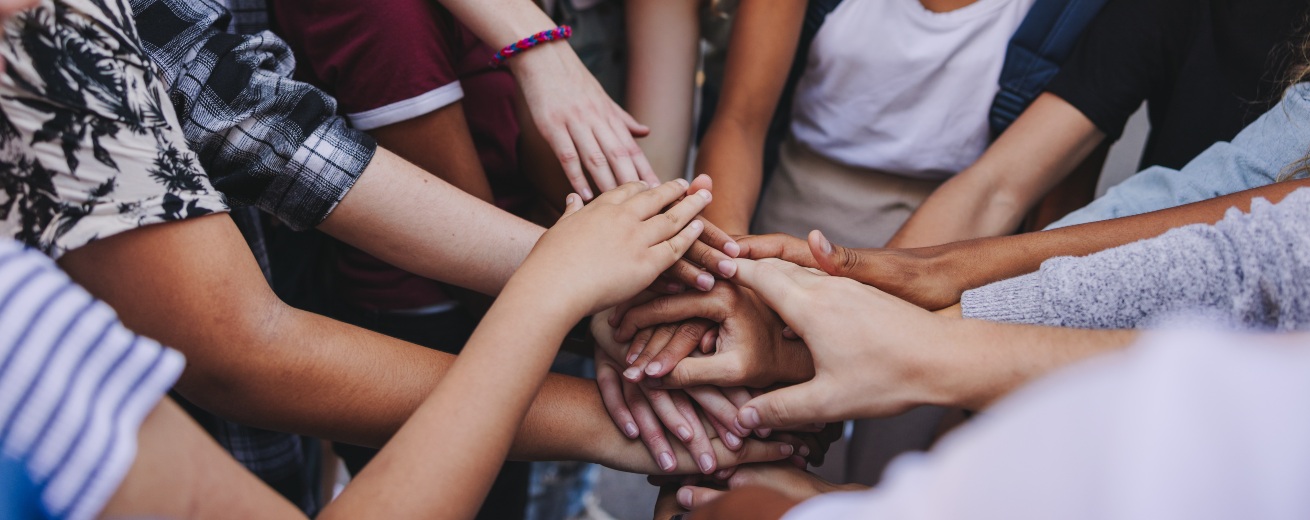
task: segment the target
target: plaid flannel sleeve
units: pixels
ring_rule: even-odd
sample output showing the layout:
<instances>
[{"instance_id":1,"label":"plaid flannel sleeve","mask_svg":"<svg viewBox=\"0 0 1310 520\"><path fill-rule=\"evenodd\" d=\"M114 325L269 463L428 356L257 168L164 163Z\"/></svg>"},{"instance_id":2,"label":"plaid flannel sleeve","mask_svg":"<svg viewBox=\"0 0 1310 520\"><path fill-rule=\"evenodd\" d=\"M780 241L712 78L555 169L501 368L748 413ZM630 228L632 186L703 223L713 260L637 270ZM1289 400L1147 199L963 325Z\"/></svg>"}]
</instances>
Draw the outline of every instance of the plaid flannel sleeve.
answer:
<instances>
[{"instance_id":1,"label":"plaid flannel sleeve","mask_svg":"<svg viewBox=\"0 0 1310 520\"><path fill-rule=\"evenodd\" d=\"M321 223L344 197L372 159L378 145L369 135L349 127L336 113L336 100L313 86L290 79L296 63L287 44L267 31L247 36L223 32L231 15L215 0L131 0L132 8L146 52L162 69L187 140L211 178L212 184L234 203L253 205L274 215L294 229L308 229Z\"/></svg>"}]
</instances>

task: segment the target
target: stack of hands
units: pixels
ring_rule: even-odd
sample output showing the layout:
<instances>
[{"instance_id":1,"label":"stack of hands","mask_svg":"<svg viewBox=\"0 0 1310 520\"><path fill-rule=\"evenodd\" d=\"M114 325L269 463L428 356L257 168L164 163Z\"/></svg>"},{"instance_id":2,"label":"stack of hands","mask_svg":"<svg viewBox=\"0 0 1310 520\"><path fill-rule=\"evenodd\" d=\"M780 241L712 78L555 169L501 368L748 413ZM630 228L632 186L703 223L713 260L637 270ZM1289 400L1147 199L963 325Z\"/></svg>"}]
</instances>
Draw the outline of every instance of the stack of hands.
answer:
<instances>
[{"instance_id":1,"label":"stack of hands","mask_svg":"<svg viewBox=\"0 0 1310 520\"><path fill-rule=\"evenodd\" d=\"M931 279L930 256L895 250L853 250L834 246L817 230L806 240L782 235L730 237L707 222L699 246L639 297L593 316L591 328L596 341L597 380L605 405L617 427L630 439L640 439L664 474L700 473L694 477L652 477L652 484L685 486L676 494L677 504L689 509L736 487L765 485L799 500L841 488L805 472L809 465L822 465L828 446L841 436L841 420L894 415L921 404L949 404L950 399L929 375L937 354L946 354L930 336L952 319L924 310L953 306L962 291ZM734 465L740 460L717 457L716 450L741 451L753 438L790 444L795 453L782 463ZM685 449L695 462L695 469L678 466ZM707 177L696 179L692 189L709 186ZM884 287L891 295L866 283Z\"/></svg>"}]
</instances>

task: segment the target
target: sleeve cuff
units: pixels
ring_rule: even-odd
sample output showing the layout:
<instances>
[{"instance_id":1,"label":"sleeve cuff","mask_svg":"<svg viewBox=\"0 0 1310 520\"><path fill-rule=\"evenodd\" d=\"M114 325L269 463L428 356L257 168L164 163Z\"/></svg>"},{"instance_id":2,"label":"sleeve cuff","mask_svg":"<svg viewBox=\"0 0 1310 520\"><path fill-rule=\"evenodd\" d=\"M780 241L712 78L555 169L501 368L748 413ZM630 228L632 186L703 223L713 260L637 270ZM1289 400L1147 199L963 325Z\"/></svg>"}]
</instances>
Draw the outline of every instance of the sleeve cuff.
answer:
<instances>
[{"instance_id":1,"label":"sleeve cuff","mask_svg":"<svg viewBox=\"0 0 1310 520\"><path fill-rule=\"evenodd\" d=\"M370 136L348 126L342 118L334 117L325 121L306 138L289 162L283 175L278 175L259 202L260 208L275 215L292 229L303 230L316 227L333 211L369 165L377 150L377 142Z\"/></svg>"},{"instance_id":2,"label":"sleeve cuff","mask_svg":"<svg viewBox=\"0 0 1310 520\"><path fill-rule=\"evenodd\" d=\"M1046 323L1042 297L1041 271L993 283L964 293L961 299L962 316L966 318L1011 323L1042 324Z\"/></svg>"}]
</instances>

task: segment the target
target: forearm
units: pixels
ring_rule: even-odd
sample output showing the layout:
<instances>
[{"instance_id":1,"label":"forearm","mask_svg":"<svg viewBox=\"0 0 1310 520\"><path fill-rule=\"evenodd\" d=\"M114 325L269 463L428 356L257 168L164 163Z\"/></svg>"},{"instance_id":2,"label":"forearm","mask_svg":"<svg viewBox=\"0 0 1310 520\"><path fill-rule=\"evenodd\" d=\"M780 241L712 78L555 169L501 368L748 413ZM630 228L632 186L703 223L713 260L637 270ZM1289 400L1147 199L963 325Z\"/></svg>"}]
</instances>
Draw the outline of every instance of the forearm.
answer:
<instances>
[{"instance_id":1,"label":"forearm","mask_svg":"<svg viewBox=\"0 0 1310 520\"><path fill-rule=\"evenodd\" d=\"M715 179L715 201L705 212L706 218L730 234L746 234L759 196L763 174L763 157L766 134L782 95L799 40L806 1L744 0L740 5L733 27L725 69L723 91L711 125L700 146L701 151L696 164L696 173L706 173Z\"/></svg>"},{"instance_id":2,"label":"forearm","mask_svg":"<svg viewBox=\"0 0 1310 520\"><path fill-rule=\"evenodd\" d=\"M934 403L976 410L982 409L1016 389L1055 370L1099 354L1121 349L1131 344L1139 334L1134 330L1092 330L1005 324L974 320L946 319L941 327L938 353L927 376L933 389Z\"/></svg>"},{"instance_id":3,"label":"forearm","mask_svg":"<svg viewBox=\"0 0 1310 520\"><path fill-rule=\"evenodd\" d=\"M926 200L889 243L888 247L922 247L981 237L994 236L1012 233L1032 206L1083 161L1104 139L1104 135L1076 108L1052 94L1043 94L1010 128L995 141L975 164L945 183Z\"/></svg>"},{"instance_id":4,"label":"forearm","mask_svg":"<svg viewBox=\"0 0 1310 520\"><path fill-rule=\"evenodd\" d=\"M630 0L625 3L628 46L627 109L635 119L644 123L651 129L651 135L639 141L657 175L664 181L682 177L685 170L691 136L696 69L699 52L699 21L696 14L700 3L696 0Z\"/></svg>"},{"instance_id":5,"label":"forearm","mask_svg":"<svg viewBox=\"0 0 1310 520\"><path fill-rule=\"evenodd\" d=\"M509 450L517 425L522 421L571 323L582 315L564 306L537 305L531 288L511 284L487 314L439 385L345 492L325 510L325 516L356 518L364 514L392 517L416 517L427 511L444 510L453 518L473 517ZM423 499L419 500L375 502L376 497L387 493ZM434 442L443 447L439 452L428 449Z\"/></svg>"},{"instance_id":6,"label":"forearm","mask_svg":"<svg viewBox=\"0 0 1310 520\"><path fill-rule=\"evenodd\" d=\"M941 261L937 267L953 275L961 291L1036 271L1045 260L1059 256L1082 256L1162 234L1173 228L1196 223L1212 224L1220 220L1228 209L1234 207L1248 212L1252 198L1263 197L1275 203L1297 188L1310 186L1310 180L1294 180L1262 187L1204 201L1140 215L1014 236L971 240L938 247L932 252Z\"/></svg>"},{"instance_id":7,"label":"forearm","mask_svg":"<svg viewBox=\"0 0 1310 520\"><path fill-rule=\"evenodd\" d=\"M706 209L702 216L732 236L749 234L751 222L762 187L763 167L764 124L752 129L744 128L738 123L725 121L716 117L701 144L701 148L695 164L695 172L709 174L715 183L715 200Z\"/></svg>"},{"instance_id":8,"label":"forearm","mask_svg":"<svg viewBox=\"0 0 1310 520\"><path fill-rule=\"evenodd\" d=\"M718 499L696 509L690 516L691 520L709 520L724 519L728 520L744 518L761 519L780 519L791 509L801 502L790 498L779 492L763 487L744 487L728 492Z\"/></svg>"},{"instance_id":9,"label":"forearm","mask_svg":"<svg viewBox=\"0 0 1310 520\"><path fill-rule=\"evenodd\" d=\"M460 190L381 148L353 188L320 227L322 231L407 271L440 281L492 295L497 294L545 230Z\"/></svg>"},{"instance_id":10,"label":"forearm","mask_svg":"<svg viewBox=\"0 0 1310 520\"><path fill-rule=\"evenodd\" d=\"M457 102L440 109L414 118L374 129L368 132L377 140L379 145L421 169L438 177L451 185L484 201L494 203L492 189L484 171L463 110L462 103Z\"/></svg>"}]
</instances>

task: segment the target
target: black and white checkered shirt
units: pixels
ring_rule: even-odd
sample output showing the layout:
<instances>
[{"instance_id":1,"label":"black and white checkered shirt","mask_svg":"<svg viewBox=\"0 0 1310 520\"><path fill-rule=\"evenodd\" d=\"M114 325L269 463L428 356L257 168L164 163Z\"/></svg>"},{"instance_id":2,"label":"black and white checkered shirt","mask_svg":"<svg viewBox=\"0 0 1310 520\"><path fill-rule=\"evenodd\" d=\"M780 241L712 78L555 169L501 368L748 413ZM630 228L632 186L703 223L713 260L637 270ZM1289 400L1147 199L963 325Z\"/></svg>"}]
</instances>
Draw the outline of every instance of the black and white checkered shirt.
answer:
<instances>
[{"instance_id":1,"label":"black and white checkered shirt","mask_svg":"<svg viewBox=\"0 0 1310 520\"><path fill-rule=\"evenodd\" d=\"M282 40L268 32L235 35L225 31L232 16L223 5L213 0L130 0L145 51L163 70L172 102L178 112L188 144L197 153L214 186L228 197L230 203L255 205L297 230L311 228L322 222L354 184L376 152L376 143L370 136L349 127L344 119L336 115L336 101L315 87L290 79L296 65L291 50ZM254 10L253 0L242 0L240 8Z\"/></svg>"}]
</instances>

